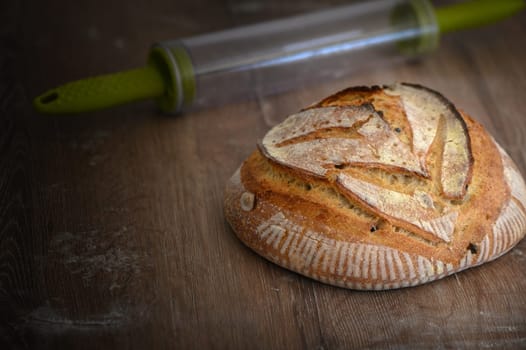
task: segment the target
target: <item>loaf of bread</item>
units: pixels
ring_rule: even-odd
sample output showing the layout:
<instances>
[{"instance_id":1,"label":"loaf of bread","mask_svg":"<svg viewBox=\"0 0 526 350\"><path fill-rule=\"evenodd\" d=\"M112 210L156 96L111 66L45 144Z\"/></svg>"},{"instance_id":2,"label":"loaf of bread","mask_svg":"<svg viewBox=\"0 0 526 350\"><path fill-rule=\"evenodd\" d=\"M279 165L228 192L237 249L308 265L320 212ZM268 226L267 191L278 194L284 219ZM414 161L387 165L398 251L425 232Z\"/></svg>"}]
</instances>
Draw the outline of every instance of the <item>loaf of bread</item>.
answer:
<instances>
[{"instance_id":1,"label":"loaf of bread","mask_svg":"<svg viewBox=\"0 0 526 350\"><path fill-rule=\"evenodd\" d=\"M459 110L441 94L423 86L403 83L389 86L357 87L344 90L292 115L269 131L255 150L230 179L225 192L225 216L239 239L260 255L279 265L314 279L337 286L363 290L380 290L419 285L492 260L506 253L522 239L526 230L526 185L515 164L483 127L464 112Z\"/></svg>"}]
</instances>

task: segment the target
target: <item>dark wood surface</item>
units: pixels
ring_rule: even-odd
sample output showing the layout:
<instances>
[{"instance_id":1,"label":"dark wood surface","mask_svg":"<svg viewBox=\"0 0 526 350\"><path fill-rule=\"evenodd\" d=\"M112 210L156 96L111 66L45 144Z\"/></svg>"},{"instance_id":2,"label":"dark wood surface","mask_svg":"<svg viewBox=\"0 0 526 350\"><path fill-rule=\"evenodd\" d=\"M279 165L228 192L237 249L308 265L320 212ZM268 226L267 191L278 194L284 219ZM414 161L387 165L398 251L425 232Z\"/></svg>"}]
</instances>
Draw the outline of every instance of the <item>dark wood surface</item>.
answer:
<instances>
[{"instance_id":1,"label":"dark wood surface","mask_svg":"<svg viewBox=\"0 0 526 350\"><path fill-rule=\"evenodd\" d=\"M446 348L526 348L526 241L521 242L511 253L491 263L421 287L383 292L357 292L324 285L275 266L250 251L237 240L222 215L222 195L225 182L268 129L290 113L345 86L407 81L425 84L442 92L483 123L510 153L522 172L526 174L526 65L526 13L491 27L451 35L443 39L441 50L422 60L383 66L359 72L336 81L322 83L279 96L256 96L246 101L177 116L161 116L150 101L81 116L43 117L31 109L31 98L58 84L95 74L110 72L142 65L152 41L186 36L349 2L345 1L244 1L240 0L64 1L25 1L1 1L0 7L0 349L121 349L253 349Z\"/></svg>"}]
</instances>

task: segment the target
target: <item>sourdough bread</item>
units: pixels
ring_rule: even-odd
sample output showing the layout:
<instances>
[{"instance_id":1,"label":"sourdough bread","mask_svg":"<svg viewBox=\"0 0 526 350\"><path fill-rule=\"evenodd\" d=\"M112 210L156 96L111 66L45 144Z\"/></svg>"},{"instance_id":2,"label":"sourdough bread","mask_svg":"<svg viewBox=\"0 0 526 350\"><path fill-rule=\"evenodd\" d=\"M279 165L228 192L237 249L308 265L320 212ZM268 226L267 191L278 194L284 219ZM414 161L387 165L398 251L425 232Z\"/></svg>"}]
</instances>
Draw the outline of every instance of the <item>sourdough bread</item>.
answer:
<instances>
[{"instance_id":1,"label":"sourdough bread","mask_svg":"<svg viewBox=\"0 0 526 350\"><path fill-rule=\"evenodd\" d=\"M403 83L390 86L356 87L339 92L289 117L269 131L255 150L230 179L225 194L225 216L239 239L262 256L279 265L325 283L359 290L376 290L397 288L422 284L492 260L507 252L522 239L526 231L526 185L515 164L480 124L458 109L441 94L423 86Z\"/></svg>"}]
</instances>

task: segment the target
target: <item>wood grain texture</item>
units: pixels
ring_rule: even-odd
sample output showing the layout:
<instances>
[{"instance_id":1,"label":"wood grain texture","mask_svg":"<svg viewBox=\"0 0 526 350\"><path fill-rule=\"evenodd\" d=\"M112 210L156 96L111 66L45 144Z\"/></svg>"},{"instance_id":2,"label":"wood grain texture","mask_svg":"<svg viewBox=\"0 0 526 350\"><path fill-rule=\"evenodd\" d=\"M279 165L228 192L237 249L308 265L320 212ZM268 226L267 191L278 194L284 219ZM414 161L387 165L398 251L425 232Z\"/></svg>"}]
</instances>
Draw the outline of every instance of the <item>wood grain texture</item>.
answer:
<instances>
[{"instance_id":1,"label":"wood grain texture","mask_svg":"<svg viewBox=\"0 0 526 350\"><path fill-rule=\"evenodd\" d=\"M101 112L69 117L43 117L31 111L30 98L60 83L90 75L143 65L151 41L186 36L345 3L349 1L170 1L166 0L105 2L52 0L44 2L1 2L0 13L0 349L121 349L259 348L263 349L430 348L520 348L526 346L526 242L521 242L511 253L491 263L421 287L385 292L355 292L321 284L278 267L255 255L237 240L222 216L222 198L225 182L268 129L298 109L347 86L407 81L423 84L443 93L484 124L526 174L526 125L523 105L526 88L526 46L522 44L526 31L526 13L494 26L444 37L440 51L420 61L400 63L362 71L336 81L325 82L277 96L256 96L246 101L174 117L157 115L153 103L145 102Z\"/></svg>"}]
</instances>

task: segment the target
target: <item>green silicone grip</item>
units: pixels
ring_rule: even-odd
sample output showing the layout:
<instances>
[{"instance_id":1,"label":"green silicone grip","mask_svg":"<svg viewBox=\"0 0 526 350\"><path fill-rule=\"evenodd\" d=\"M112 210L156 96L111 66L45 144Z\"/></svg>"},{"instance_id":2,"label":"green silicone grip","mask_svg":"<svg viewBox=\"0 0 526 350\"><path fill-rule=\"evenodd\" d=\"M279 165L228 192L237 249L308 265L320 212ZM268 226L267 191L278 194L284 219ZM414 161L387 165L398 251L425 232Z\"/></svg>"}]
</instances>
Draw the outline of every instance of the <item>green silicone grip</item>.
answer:
<instances>
[{"instance_id":1,"label":"green silicone grip","mask_svg":"<svg viewBox=\"0 0 526 350\"><path fill-rule=\"evenodd\" d=\"M84 79L68 83L48 91L34 99L33 104L37 111L44 114L70 114L98 110L143 99L155 99L162 112L177 113L184 107L190 106L194 99L196 91L194 71L190 56L186 50L181 44L165 47L159 44L154 46L150 52L148 64L144 67L121 72Z\"/></svg>"},{"instance_id":2,"label":"green silicone grip","mask_svg":"<svg viewBox=\"0 0 526 350\"><path fill-rule=\"evenodd\" d=\"M68 83L48 91L34 99L34 105L35 109L40 112L46 114L64 114L84 112L102 109L126 103L143 99L155 98L163 94L165 85L162 77L156 66L150 64L144 67L116 73L94 77Z\"/></svg>"},{"instance_id":3,"label":"green silicone grip","mask_svg":"<svg viewBox=\"0 0 526 350\"><path fill-rule=\"evenodd\" d=\"M437 20L442 34L459 30L482 26L488 24L501 20L516 13L525 7L525 0L477 0L475 1L467 1L436 9Z\"/></svg>"}]
</instances>

